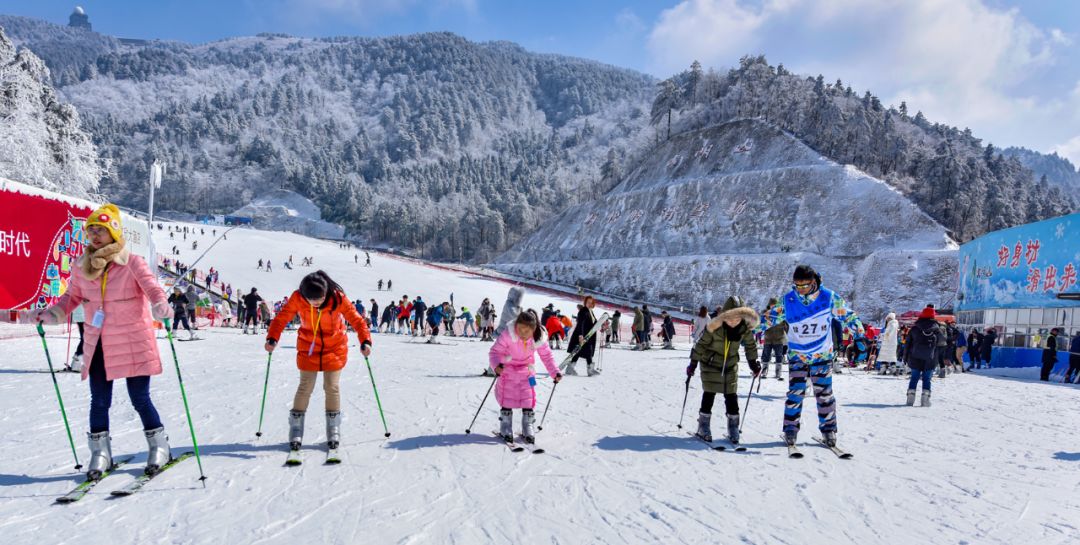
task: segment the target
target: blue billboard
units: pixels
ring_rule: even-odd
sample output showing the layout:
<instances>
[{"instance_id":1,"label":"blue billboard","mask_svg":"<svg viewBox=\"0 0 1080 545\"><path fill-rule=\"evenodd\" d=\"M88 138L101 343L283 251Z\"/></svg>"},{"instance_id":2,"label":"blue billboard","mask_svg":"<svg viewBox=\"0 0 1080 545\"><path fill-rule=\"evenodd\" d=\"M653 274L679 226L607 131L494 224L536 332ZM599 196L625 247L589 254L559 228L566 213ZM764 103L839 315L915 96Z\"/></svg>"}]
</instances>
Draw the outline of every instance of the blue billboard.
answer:
<instances>
[{"instance_id":1,"label":"blue billboard","mask_svg":"<svg viewBox=\"0 0 1080 545\"><path fill-rule=\"evenodd\" d=\"M1080 306L1079 301L1058 298L1059 294L1079 292L1078 275L1080 267L1080 213L1078 213L989 233L961 246L959 254L959 289L956 307L960 311L993 308L1031 308Z\"/></svg>"}]
</instances>

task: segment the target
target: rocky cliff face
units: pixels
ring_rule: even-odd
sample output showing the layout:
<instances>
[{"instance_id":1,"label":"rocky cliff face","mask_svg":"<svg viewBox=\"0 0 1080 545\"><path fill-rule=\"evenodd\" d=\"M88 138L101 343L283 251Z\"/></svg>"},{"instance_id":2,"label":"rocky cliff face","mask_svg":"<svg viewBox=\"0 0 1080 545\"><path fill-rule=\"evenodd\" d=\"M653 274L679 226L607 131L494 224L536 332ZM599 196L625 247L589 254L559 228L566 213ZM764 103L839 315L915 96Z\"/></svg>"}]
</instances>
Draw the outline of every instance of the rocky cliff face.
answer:
<instances>
[{"instance_id":1,"label":"rocky cliff face","mask_svg":"<svg viewBox=\"0 0 1080 545\"><path fill-rule=\"evenodd\" d=\"M78 114L72 106L59 102L53 89L46 83L49 79L49 72L42 60L26 49L16 49L0 27L0 134L0 176L71 196L87 198L96 190L101 171L95 149L89 136L81 130Z\"/></svg>"},{"instance_id":2,"label":"rocky cliff face","mask_svg":"<svg viewBox=\"0 0 1080 545\"><path fill-rule=\"evenodd\" d=\"M887 311L949 301L955 269L955 246L943 228L897 191L854 168L833 163L779 129L758 120L740 120L681 134L660 145L615 188L601 199L569 208L491 263L498 270L689 308L719 305L728 294L738 293L759 304L788 288L791 270L800 262L814 264L829 285L852 299L863 312L875 317Z\"/></svg>"}]
</instances>

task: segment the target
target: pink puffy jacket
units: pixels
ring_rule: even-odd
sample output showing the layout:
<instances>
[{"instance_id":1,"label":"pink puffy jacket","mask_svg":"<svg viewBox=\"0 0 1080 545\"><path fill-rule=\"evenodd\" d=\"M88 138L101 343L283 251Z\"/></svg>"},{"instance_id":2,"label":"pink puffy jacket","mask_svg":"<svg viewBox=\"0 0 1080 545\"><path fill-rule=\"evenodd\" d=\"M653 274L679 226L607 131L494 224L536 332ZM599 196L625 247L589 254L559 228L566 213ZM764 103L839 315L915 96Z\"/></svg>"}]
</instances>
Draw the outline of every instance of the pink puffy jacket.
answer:
<instances>
[{"instance_id":1,"label":"pink puffy jacket","mask_svg":"<svg viewBox=\"0 0 1080 545\"><path fill-rule=\"evenodd\" d=\"M159 303L162 308L168 308L166 295L143 258L132 254L126 249L108 266L104 306L105 316L102 329L92 325L94 314L102 307L101 278L89 281L83 275L81 266L75 266L66 294L48 311L59 317L65 316L81 304L85 303L85 363L82 369L82 379L86 380L100 337L107 380L162 374L162 368L150 306Z\"/></svg>"},{"instance_id":2,"label":"pink puffy jacket","mask_svg":"<svg viewBox=\"0 0 1080 545\"><path fill-rule=\"evenodd\" d=\"M559 374L552 352L545 338L537 343L531 338L522 341L516 334L513 327L507 327L489 351L490 368L495 369L500 363L504 365L502 373L497 381L495 389L496 400L502 408L535 408L536 403L534 366L535 362L535 355L539 354L541 360L551 376L555 376Z\"/></svg>"}]
</instances>

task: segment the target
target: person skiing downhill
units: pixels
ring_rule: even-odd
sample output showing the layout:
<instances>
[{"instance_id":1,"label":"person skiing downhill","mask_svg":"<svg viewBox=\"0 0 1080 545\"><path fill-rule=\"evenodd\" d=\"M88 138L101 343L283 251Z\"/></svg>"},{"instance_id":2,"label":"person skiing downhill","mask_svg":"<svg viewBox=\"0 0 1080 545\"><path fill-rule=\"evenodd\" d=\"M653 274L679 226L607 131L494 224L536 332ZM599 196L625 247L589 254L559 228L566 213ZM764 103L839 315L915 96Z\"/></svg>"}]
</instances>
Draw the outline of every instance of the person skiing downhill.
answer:
<instances>
[{"instance_id":1,"label":"person skiing downhill","mask_svg":"<svg viewBox=\"0 0 1080 545\"><path fill-rule=\"evenodd\" d=\"M761 372L756 340L752 331L758 323L759 317L753 309L745 305L740 297L732 296L727 298L716 318L709 322L701 336L692 348L691 359L686 371L689 380L700 365L703 392L696 435L707 442L711 442L711 416L716 394L722 394L724 398L727 426L727 438L733 444L738 445L740 440L739 424L740 420L739 405L737 395L739 351L739 343L744 348L750 368L755 375Z\"/></svg>"},{"instance_id":2,"label":"person skiing downhill","mask_svg":"<svg viewBox=\"0 0 1080 545\"><path fill-rule=\"evenodd\" d=\"M495 386L495 395L500 407L499 424L499 436L508 443L514 442L513 425L513 409L522 409L521 434L527 444L535 443L532 427L535 421L536 393L535 356L539 355L540 359L555 383L559 383L562 378L535 311L530 310L517 314L513 322L503 324L496 335L497 339L489 351L489 364L493 374L498 376Z\"/></svg>"},{"instance_id":3,"label":"person skiing downhill","mask_svg":"<svg viewBox=\"0 0 1080 545\"><path fill-rule=\"evenodd\" d=\"M305 416L318 374L323 372L327 438L327 448L334 451L339 445L342 416L340 410L340 375L347 362L348 340L345 323L349 323L355 331L365 358L371 355L372 339L366 322L346 296L343 289L321 270L306 275L271 324L267 333L265 351L273 352L286 325L298 314L301 322L297 335L297 366L300 371L300 379L289 416L289 444L291 451L299 450L303 440Z\"/></svg>"},{"instance_id":4,"label":"person skiing downhill","mask_svg":"<svg viewBox=\"0 0 1080 545\"><path fill-rule=\"evenodd\" d=\"M861 337L865 332L859 319L841 296L821 286L821 276L810 265L798 265L794 271L792 289L781 298L780 302L764 314L757 331L762 332L782 322L788 322L788 343L789 387L784 413L783 428L785 443L794 447L800 427L803 400L807 390L806 379L811 378L818 409L819 425L823 442L830 447L836 447L837 421L832 386L832 364L836 357L830 323L837 320L845 330L855 331Z\"/></svg>"},{"instance_id":5,"label":"person skiing downhill","mask_svg":"<svg viewBox=\"0 0 1080 545\"><path fill-rule=\"evenodd\" d=\"M91 453L86 477L94 481L113 468L109 416L114 381L123 378L133 407L139 415L148 445L145 473L152 475L173 458L165 429L150 396L150 377L162 373L161 359L158 349L153 321L173 318L173 311L155 275L142 257L131 252L123 235L120 211L114 204L106 204L92 213L86 221L84 229L89 241L89 251L78 258L67 291L54 306L41 310L23 311L20 321L58 324L65 320L68 314L81 304L92 319L85 324L88 365L84 365L81 373L83 381L89 379L90 401L88 441Z\"/></svg>"}]
</instances>

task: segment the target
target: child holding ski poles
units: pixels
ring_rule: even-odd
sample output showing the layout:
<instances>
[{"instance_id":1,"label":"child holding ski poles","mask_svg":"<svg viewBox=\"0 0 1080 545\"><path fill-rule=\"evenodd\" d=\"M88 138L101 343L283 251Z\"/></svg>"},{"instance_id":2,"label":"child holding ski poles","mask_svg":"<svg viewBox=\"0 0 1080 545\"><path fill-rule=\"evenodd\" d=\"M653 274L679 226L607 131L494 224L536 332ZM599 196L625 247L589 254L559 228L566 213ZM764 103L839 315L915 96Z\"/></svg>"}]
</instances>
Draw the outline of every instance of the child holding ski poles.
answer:
<instances>
[{"instance_id":1,"label":"child holding ski poles","mask_svg":"<svg viewBox=\"0 0 1080 545\"><path fill-rule=\"evenodd\" d=\"M150 395L150 377L163 373L153 321L172 318L173 312L155 275L142 257L131 253L123 235L120 211L114 204L105 204L87 218L84 229L89 241L89 250L77 260L67 292L49 309L25 311L19 321L55 324L62 323L73 310L82 305L90 319L85 323L86 355L91 364L82 367L82 380L88 379L91 393L88 440L91 454L87 472L87 479L96 480L113 468L109 419L113 382L123 377L133 407L140 416L149 450L144 473L153 474L173 458L165 431Z\"/></svg>"},{"instance_id":2,"label":"child holding ski poles","mask_svg":"<svg viewBox=\"0 0 1080 545\"><path fill-rule=\"evenodd\" d=\"M304 277L270 325L265 344L266 352L273 352L286 325L299 314L301 323L297 338L297 366L300 371L300 380L289 416L289 436L290 450L299 451L303 438L305 416L318 374L323 373L328 449L337 449L340 439L341 414L340 409L340 374L346 363L348 352L348 338L344 322L349 323L356 332L364 357L371 355L371 336L366 322L346 296L341 286L334 281L321 269Z\"/></svg>"},{"instance_id":3,"label":"child holding ski poles","mask_svg":"<svg viewBox=\"0 0 1080 545\"><path fill-rule=\"evenodd\" d=\"M534 366L537 354L556 384L562 378L535 312L530 309L517 315L512 327L508 327L503 330L489 351L489 361L491 369L498 376L495 388L496 399L500 406L499 434L508 444L514 441L512 417L512 409L522 409L521 433L526 443L534 443L533 425L535 421L536 381Z\"/></svg>"},{"instance_id":4,"label":"child holding ski poles","mask_svg":"<svg viewBox=\"0 0 1080 545\"><path fill-rule=\"evenodd\" d=\"M686 371L688 378L693 376L700 363L703 393L696 435L706 442L711 442L711 415L716 395L721 393L724 397L727 427L727 440L738 446L740 438L740 419L737 395L739 349L740 343L744 349L753 374L757 375L762 371L758 360L757 344L753 331L759 320L757 313L745 305L739 297L733 295L727 299L718 315L707 326L692 350L691 361Z\"/></svg>"}]
</instances>

